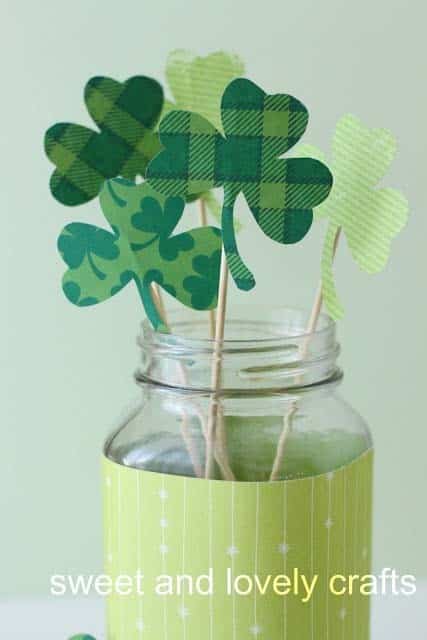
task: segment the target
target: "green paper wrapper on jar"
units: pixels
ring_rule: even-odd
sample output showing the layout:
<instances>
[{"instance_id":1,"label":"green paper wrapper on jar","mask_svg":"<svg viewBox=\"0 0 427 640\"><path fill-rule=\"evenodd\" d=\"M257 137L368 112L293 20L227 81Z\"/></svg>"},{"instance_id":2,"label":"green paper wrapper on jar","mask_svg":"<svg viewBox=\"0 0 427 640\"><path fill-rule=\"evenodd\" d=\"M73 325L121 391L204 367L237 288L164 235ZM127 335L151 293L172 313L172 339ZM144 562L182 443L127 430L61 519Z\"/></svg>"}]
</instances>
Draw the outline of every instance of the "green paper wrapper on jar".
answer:
<instances>
[{"instance_id":1,"label":"green paper wrapper on jar","mask_svg":"<svg viewBox=\"0 0 427 640\"><path fill-rule=\"evenodd\" d=\"M313 335L305 335L307 319L301 311L284 310L257 316L253 308L227 317L227 337L222 350L222 386L216 401L220 407L214 433L208 433L207 424L212 394L210 379L213 342L206 339L207 325L193 315L190 321L174 315L171 334L159 334L144 322L139 342L143 359L135 377L141 391L141 400L106 443L103 464L105 504L105 568L115 584L121 575L135 578L127 595L112 594L107 603L107 638L131 640L141 638L199 638L201 633L215 640L250 637L282 638L347 637L369 638L369 599L356 589L349 595L346 576L369 574L371 550L372 440L367 426L355 410L340 398L338 389L342 376L336 361L338 353L334 322L322 316ZM214 458L212 478L203 477L209 450Z\"/></svg>"}]
</instances>

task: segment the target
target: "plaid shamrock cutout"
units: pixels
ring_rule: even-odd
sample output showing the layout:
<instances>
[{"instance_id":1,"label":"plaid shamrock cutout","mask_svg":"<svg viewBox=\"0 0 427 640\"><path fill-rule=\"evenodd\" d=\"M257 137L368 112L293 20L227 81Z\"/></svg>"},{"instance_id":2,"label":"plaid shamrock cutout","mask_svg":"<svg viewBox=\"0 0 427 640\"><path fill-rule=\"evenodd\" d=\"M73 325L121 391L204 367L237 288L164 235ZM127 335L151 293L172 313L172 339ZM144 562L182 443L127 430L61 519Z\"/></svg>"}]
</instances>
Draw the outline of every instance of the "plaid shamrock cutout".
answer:
<instances>
[{"instance_id":1,"label":"plaid shamrock cutout","mask_svg":"<svg viewBox=\"0 0 427 640\"><path fill-rule=\"evenodd\" d=\"M297 143L307 127L308 113L303 104L287 94L269 95L251 81L244 79L235 79L227 86L222 97L221 114L225 137L202 116L188 111L172 111L160 123L160 141L165 148L148 165L146 177L151 187L166 195L178 195L185 198L221 185L225 191L222 213L222 230L224 247L232 277L240 289L249 290L255 285L255 278L241 259L236 242L234 224L234 207L237 196L242 191L259 226L268 237L282 244L296 243L307 234L313 219L312 209L328 197L332 184L332 176L325 164L310 158L293 158L284 160L278 158Z\"/></svg>"},{"instance_id":2,"label":"plaid shamrock cutout","mask_svg":"<svg viewBox=\"0 0 427 640\"><path fill-rule=\"evenodd\" d=\"M183 304L193 309L204 310L215 308L217 301L221 249L222 243L220 229L209 226L193 229L173 235L174 230L182 216L185 203L180 197L165 198L156 194L146 183L134 184L122 179L106 181L100 196L101 205L105 216L111 225L112 232L92 225L76 222L67 225L59 236L58 249L68 268L62 283L64 293L70 302L81 307L92 306L110 298L119 292L131 281L135 283L147 315L154 328L163 331L167 330L152 298L152 283L156 283Z\"/></svg>"},{"instance_id":3,"label":"plaid shamrock cutout","mask_svg":"<svg viewBox=\"0 0 427 640\"><path fill-rule=\"evenodd\" d=\"M106 77L95 77L89 80L85 88L84 96L87 109L94 122L98 125L100 132L73 123L58 123L49 128L45 136L45 152L56 168L51 178L50 187L53 196L63 204L72 206L81 204L89 201L98 195L105 180L119 176L132 180L138 175L143 176L148 163L161 148L157 134L153 131L159 120L164 101L162 88L158 82L148 77L135 76L122 83Z\"/></svg>"}]
</instances>

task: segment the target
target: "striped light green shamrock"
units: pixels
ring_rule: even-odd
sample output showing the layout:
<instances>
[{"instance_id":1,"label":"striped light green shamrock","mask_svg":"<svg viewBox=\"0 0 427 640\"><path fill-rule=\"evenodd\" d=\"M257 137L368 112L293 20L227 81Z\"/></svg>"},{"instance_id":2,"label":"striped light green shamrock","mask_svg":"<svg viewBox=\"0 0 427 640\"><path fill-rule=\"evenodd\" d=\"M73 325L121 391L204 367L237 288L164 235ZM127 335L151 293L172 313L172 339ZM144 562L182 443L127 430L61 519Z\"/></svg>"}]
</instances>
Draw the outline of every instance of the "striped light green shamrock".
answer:
<instances>
[{"instance_id":1,"label":"striped light green shamrock","mask_svg":"<svg viewBox=\"0 0 427 640\"><path fill-rule=\"evenodd\" d=\"M399 191L389 188L377 188L378 183L386 173L392 162L396 152L396 141L391 132L384 129L370 129L353 115L346 115L338 121L332 144L332 158L330 166L334 176L334 186L327 201L315 209L315 218L329 218L322 256L321 271L323 299L329 315L336 320L343 316L344 311L336 290L333 272L334 247L339 229L344 233L352 256L360 268L367 273L377 273L384 269L389 258L392 240L404 227L408 218L408 201ZM325 162L325 155L314 147L305 145L297 150L300 155L309 154Z\"/></svg>"},{"instance_id":2,"label":"striped light green shamrock","mask_svg":"<svg viewBox=\"0 0 427 640\"><path fill-rule=\"evenodd\" d=\"M136 185L120 178L106 182L99 198L103 211L112 228L112 232L89 224L74 222L64 228L58 240L58 248L68 268L63 278L63 289L66 296L71 302L81 307L94 305L115 295L131 281L135 283L147 315L155 329L167 330L153 301L151 284L156 283L186 306L194 309L203 310L215 308L217 301L220 255L222 242L220 230L211 226L193 229L176 235L172 235L183 213L184 201L178 197L163 198L157 194L145 183Z\"/></svg>"},{"instance_id":3,"label":"striped light green shamrock","mask_svg":"<svg viewBox=\"0 0 427 640\"><path fill-rule=\"evenodd\" d=\"M165 147L149 164L145 177L153 188L166 195L176 195L187 199L191 195L222 186L224 190L224 201L222 211L222 230L224 247L232 277L240 289L249 290L255 285L255 279L241 258L237 246L233 219L235 202L239 193L243 192L256 221L265 234L279 243L288 244L297 242L305 236L312 223L312 210L328 196L332 183L332 176L325 164L310 158L279 159L280 156L296 144L305 131L308 121L308 112L301 102L291 96L283 94L269 95L251 81L244 79L235 79L225 88L221 103L221 116L225 137L204 116L188 111L172 111L162 121L159 128L161 144Z\"/></svg>"},{"instance_id":4,"label":"striped light green shamrock","mask_svg":"<svg viewBox=\"0 0 427 640\"><path fill-rule=\"evenodd\" d=\"M171 52L168 57L166 65L166 74L167 84L173 96L173 102L165 100L163 116L173 110L183 110L195 112L205 118L222 133L221 112L221 98L226 87L234 79L245 74L245 64L237 55L219 50L206 56L196 56L191 51L180 49ZM201 199L212 217L220 223L221 217L221 207L212 191L208 191L200 195ZM235 225L237 232L242 226L237 219Z\"/></svg>"},{"instance_id":5,"label":"striped light green shamrock","mask_svg":"<svg viewBox=\"0 0 427 640\"><path fill-rule=\"evenodd\" d=\"M69 123L58 123L49 128L45 136L45 152L56 168L51 178L50 185L51 192L57 200L66 205L79 205L89 201L98 195L105 180L119 176L133 181L137 175L143 176L148 162L160 149L158 134L153 131L158 123L163 106L163 89L156 80L143 76L135 76L122 83L106 77L95 77L89 80L85 88L84 95L86 106L90 116L99 128L99 132L80 125Z\"/></svg>"}]
</instances>

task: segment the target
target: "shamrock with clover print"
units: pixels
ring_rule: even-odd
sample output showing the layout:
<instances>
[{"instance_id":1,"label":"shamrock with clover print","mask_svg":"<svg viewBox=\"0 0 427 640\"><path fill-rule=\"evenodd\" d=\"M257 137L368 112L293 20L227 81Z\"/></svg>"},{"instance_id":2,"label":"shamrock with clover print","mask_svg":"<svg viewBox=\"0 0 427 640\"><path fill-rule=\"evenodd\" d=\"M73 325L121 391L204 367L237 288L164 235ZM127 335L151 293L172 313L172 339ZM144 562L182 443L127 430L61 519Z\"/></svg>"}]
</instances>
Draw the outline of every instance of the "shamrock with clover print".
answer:
<instances>
[{"instance_id":1,"label":"shamrock with clover print","mask_svg":"<svg viewBox=\"0 0 427 640\"><path fill-rule=\"evenodd\" d=\"M68 267L63 279L63 289L67 298L78 306L90 306L112 297L131 281L135 283L147 314L154 328L162 330L166 328L153 300L151 286L154 282L185 305L198 310L205 310L215 308L217 300L220 254L222 242L220 230L211 226L193 229L173 236L173 232L183 214L184 202L180 197L161 198L145 183L136 186L121 178L105 182L100 198L103 211L112 228L112 232L87 224L75 222L66 226L58 238L58 248ZM198 286L200 277L203 279L203 287Z\"/></svg>"},{"instance_id":2,"label":"shamrock with clover print","mask_svg":"<svg viewBox=\"0 0 427 640\"><path fill-rule=\"evenodd\" d=\"M72 206L82 204L91 200L98 195L105 180L119 176L131 180L143 175L149 161L160 149L158 135L154 130L159 120L164 102L162 86L153 79L143 76L135 76L122 83L106 77L95 77L89 80L84 91L85 102L89 114L99 128L98 132L83 126L71 123L58 123L49 128L45 136L45 150L48 157L56 167L50 182L51 191L54 197L63 204Z\"/></svg>"},{"instance_id":3,"label":"shamrock with clover print","mask_svg":"<svg viewBox=\"0 0 427 640\"><path fill-rule=\"evenodd\" d=\"M294 244L306 235L312 223L313 216L312 209L327 197L332 185L332 175L324 164L312 158L292 158L284 160L279 157L295 145L304 133L308 122L308 112L301 102L286 94L269 95L251 81L244 79L235 79L227 86L222 97L221 114L225 137L204 117L189 111L172 111L162 121L159 128L161 144L165 147L148 165L146 177L151 187L166 195L177 195L187 199L194 194L222 186L224 190L224 201L222 211L222 232L225 252L232 277L240 289L249 290L255 285L255 279L240 256L235 237L234 220L234 207L238 195L242 191L259 227L268 237L282 244Z\"/></svg>"},{"instance_id":4,"label":"shamrock with clover print","mask_svg":"<svg viewBox=\"0 0 427 640\"><path fill-rule=\"evenodd\" d=\"M377 188L378 183L386 173L396 153L396 141L391 132L384 129L370 129L354 116L350 114L344 116L338 121L332 143L332 160L330 164L334 175L334 183L329 199L314 211L316 219L328 218L328 225L323 249L321 265L322 294L325 306L330 316L335 320L343 316L344 310L337 293L333 272L334 255L340 231L345 235L350 252L355 261L362 270L368 273L377 273L384 269L389 258L392 240L403 228L407 222L409 207L406 198L397 190L390 188ZM304 145L297 150L300 155L309 154L323 162L326 158L322 151L312 146Z\"/></svg>"}]
</instances>

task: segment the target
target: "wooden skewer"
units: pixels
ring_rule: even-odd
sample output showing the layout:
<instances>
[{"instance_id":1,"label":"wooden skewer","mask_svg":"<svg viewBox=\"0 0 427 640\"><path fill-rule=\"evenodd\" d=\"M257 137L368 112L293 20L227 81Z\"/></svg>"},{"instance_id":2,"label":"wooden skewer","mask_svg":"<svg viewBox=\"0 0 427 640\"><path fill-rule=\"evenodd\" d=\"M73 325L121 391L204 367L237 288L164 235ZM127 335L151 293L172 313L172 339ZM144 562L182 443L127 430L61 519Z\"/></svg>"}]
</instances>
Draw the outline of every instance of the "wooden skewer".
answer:
<instances>
[{"instance_id":1,"label":"wooden skewer","mask_svg":"<svg viewBox=\"0 0 427 640\"><path fill-rule=\"evenodd\" d=\"M200 197L198 201L200 221L202 226L207 226L208 222L205 201ZM212 308L209 312L209 320L210 338L213 339L215 338L215 325L216 321L215 316L215 312Z\"/></svg>"},{"instance_id":2,"label":"wooden skewer","mask_svg":"<svg viewBox=\"0 0 427 640\"><path fill-rule=\"evenodd\" d=\"M284 415L284 425L280 436L275 458L270 476L270 481L278 480L280 477L288 438L292 430L292 424L293 418L297 410L297 403L293 401L290 408ZM323 295L322 282L319 283L307 326L305 338L299 350L299 356L302 361L307 356L309 344L316 329L323 303ZM333 253L333 259L335 259L342 228L339 227L334 238Z\"/></svg>"},{"instance_id":3,"label":"wooden skewer","mask_svg":"<svg viewBox=\"0 0 427 640\"><path fill-rule=\"evenodd\" d=\"M225 479L233 479L234 476L230 466L227 453L226 432L222 408L219 405L216 420L217 426L216 431L219 438L215 438L216 442L214 449L214 453L222 474ZM208 226L208 220L205 201L200 197L198 202L199 208L200 222L202 226ZM215 312L212 308L209 312L209 334L211 339L214 340L216 333L216 319ZM208 429L205 434L208 438Z\"/></svg>"},{"instance_id":4,"label":"wooden skewer","mask_svg":"<svg viewBox=\"0 0 427 640\"><path fill-rule=\"evenodd\" d=\"M167 317L166 311L162 294L159 285L156 283L152 283L152 288L154 296L154 301L159 314L165 325L168 326Z\"/></svg>"},{"instance_id":5,"label":"wooden skewer","mask_svg":"<svg viewBox=\"0 0 427 640\"><path fill-rule=\"evenodd\" d=\"M235 477L230 465L227 449L227 435L225 425L225 420L222 406L219 403L218 407L217 424L218 424L217 429L218 434L217 445L215 448L215 457L217 461L224 479L234 481Z\"/></svg>"},{"instance_id":6,"label":"wooden skewer","mask_svg":"<svg viewBox=\"0 0 427 640\"><path fill-rule=\"evenodd\" d=\"M188 426L188 416L186 412L183 412L182 435L191 459L194 471L197 477L202 477L203 473L201 464L199 460L198 452ZM169 328L167 316L162 294L158 284L153 282L152 287L153 299L159 314L166 327ZM228 457L221 452L221 445L215 451L215 456L221 471L224 478L229 479L234 478L228 462ZM205 418L201 410L195 404L192 408L199 418L206 441L207 439L207 428L205 422ZM184 367L181 363L180 369L182 380L182 384L186 385L187 379L186 372ZM218 422L222 425L223 418L221 411L218 416ZM225 432L224 430L223 448L226 452L225 443Z\"/></svg>"},{"instance_id":7,"label":"wooden skewer","mask_svg":"<svg viewBox=\"0 0 427 640\"><path fill-rule=\"evenodd\" d=\"M154 303L159 314L162 320L166 327L168 327L167 317L162 295L159 287L157 283L153 282L151 285L152 295Z\"/></svg>"},{"instance_id":8,"label":"wooden skewer","mask_svg":"<svg viewBox=\"0 0 427 640\"><path fill-rule=\"evenodd\" d=\"M197 449L189 428L188 414L184 411L182 413L182 423L181 427L182 435L185 444L191 460L195 475L199 478L203 476L202 468ZM153 295L153 299L159 314L166 327L169 327L168 323L167 316L160 289L157 283L152 283L151 287ZM185 382L185 369L181 365L180 370L183 378L183 382Z\"/></svg>"},{"instance_id":9,"label":"wooden skewer","mask_svg":"<svg viewBox=\"0 0 427 640\"><path fill-rule=\"evenodd\" d=\"M212 362L211 377L211 382L212 396L209 408L207 431L206 453L205 478L209 479L213 476L214 453L214 442L219 418L222 412L219 406L220 402L218 396L221 386L222 364L222 347L224 339L225 321L227 301L228 277L228 267L226 257L224 251L222 251L221 259L217 314L216 315L215 342ZM225 479L235 479L230 468ZM222 438L222 449L224 445L224 435Z\"/></svg>"},{"instance_id":10,"label":"wooden skewer","mask_svg":"<svg viewBox=\"0 0 427 640\"><path fill-rule=\"evenodd\" d=\"M308 347L311 339L316 329L323 303L323 295L322 282L320 281L319 283L307 326L305 339L301 348L300 353L303 359L307 354ZM332 259L335 259L342 228L338 227L334 239Z\"/></svg>"},{"instance_id":11,"label":"wooden skewer","mask_svg":"<svg viewBox=\"0 0 427 640\"><path fill-rule=\"evenodd\" d=\"M286 412L283 418L283 428L279 440L275 458L270 476L270 481L278 480L281 475L283 461L288 437L292 427L292 418L297 409L296 404L293 403L289 411Z\"/></svg>"}]
</instances>

